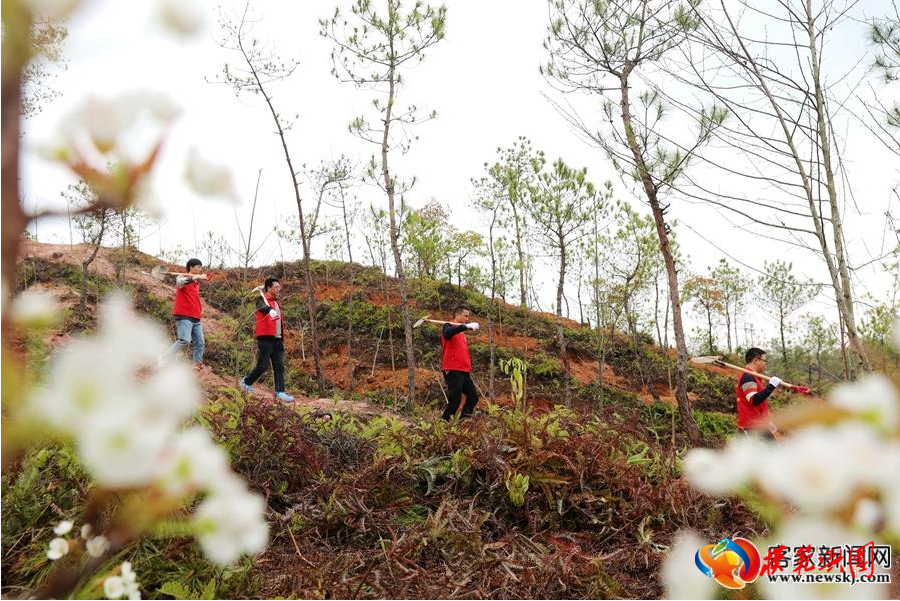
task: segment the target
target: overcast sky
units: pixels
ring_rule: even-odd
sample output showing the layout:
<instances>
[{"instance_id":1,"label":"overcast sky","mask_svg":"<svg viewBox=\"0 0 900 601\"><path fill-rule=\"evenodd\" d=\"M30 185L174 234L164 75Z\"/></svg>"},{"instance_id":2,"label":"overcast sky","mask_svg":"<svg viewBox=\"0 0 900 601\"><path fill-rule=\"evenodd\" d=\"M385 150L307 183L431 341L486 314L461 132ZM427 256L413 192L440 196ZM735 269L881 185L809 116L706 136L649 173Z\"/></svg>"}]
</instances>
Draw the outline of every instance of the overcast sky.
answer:
<instances>
[{"instance_id":1,"label":"overcast sky","mask_svg":"<svg viewBox=\"0 0 900 601\"><path fill-rule=\"evenodd\" d=\"M155 254L178 247L192 250L208 231L219 233L238 245L235 213L229 205L196 197L180 179L187 149L196 144L206 156L232 167L243 204L236 212L246 226L258 171L263 169L256 227L263 232L296 213L289 177L269 113L258 97L236 97L226 86L206 82L237 57L217 46L216 12L210 7L205 32L186 42L173 39L153 23L151 2L85 1L69 22L68 67L52 84L63 94L24 125L27 146L50 135L66 111L87 95L109 96L123 90L150 89L165 92L184 109L158 165L155 184L168 216L144 232L143 250ZM544 95L560 98L537 71L547 57L542 45L548 20L547 2L503 0L484 2L449 0L447 38L431 49L425 63L408 73L399 101L437 110L438 119L416 127L418 137L409 154L391 158L398 175L418 178L407 200L416 208L433 197L451 208L453 222L460 228L482 229L482 219L470 209L470 178L482 175L484 162L495 160L497 146L507 147L523 134L551 158L562 157L570 166L585 166L592 181L612 180L618 196L645 213L648 208L620 181L602 151L585 143L572 131ZM338 82L331 74L330 43L319 35L318 19L330 15L336 3L254 0L255 32L286 59L297 58L301 64L292 79L273 87L275 104L282 113L300 115L288 139L295 162L313 164L345 154L361 163L377 148L352 136L346 127L357 114L371 114L371 93ZM768 260L789 258L800 275L826 283L825 266L812 253L759 236L737 217L675 197L669 215L682 223L676 230L693 270L702 272L726 254L747 265L748 278ZM861 123L849 119L835 125L844 143L846 167L859 211L848 206L847 235L854 264L862 264L896 243L885 218L892 186L899 180L895 157L873 141ZM28 207L55 205L71 176L29 152L23 162L23 189ZM871 60L864 24L848 24L827 48L830 77L851 70L858 82ZM857 272L856 295L883 296L890 285L876 264ZM69 242L66 223L43 221L37 226L41 241ZM378 188L362 186L355 192L364 204L387 205ZM888 0L869 0L861 5L858 17L886 12ZM271 235L257 263L277 261L279 248ZM733 183L718 173L708 173L710 188L732 191ZM831 315L831 304L824 293L809 309ZM576 99L588 119L598 110L595 100ZM551 266L543 266L538 281L555 281ZM748 189L743 180L741 194L765 196L770 191ZM243 7L243 2L223 3L227 15ZM541 296L548 311L552 293L549 285ZM286 258L298 258L298 249L283 247ZM772 322L759 311L760 325Z\"/></svg>"}]
</instances>

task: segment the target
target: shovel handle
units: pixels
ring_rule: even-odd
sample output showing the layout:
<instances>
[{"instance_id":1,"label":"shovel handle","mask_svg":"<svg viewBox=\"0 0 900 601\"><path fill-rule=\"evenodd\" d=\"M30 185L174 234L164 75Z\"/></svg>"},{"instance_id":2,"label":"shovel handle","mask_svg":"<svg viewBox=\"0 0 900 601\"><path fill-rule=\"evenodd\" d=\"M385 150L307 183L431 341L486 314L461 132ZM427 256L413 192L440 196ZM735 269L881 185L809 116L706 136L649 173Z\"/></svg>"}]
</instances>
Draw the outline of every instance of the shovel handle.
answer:
<instances>
[{"instance_id":1,"label":"shovel handle","mask_svg":"<svg viewBox=\"0 0 900 601\"><path fill-rule=\"evenodd\" d=\"M746 368L731 364L721 360L717 360L712 364L725 367L745 373L749 374L767 381L771 379L771 376L752 371ZM782 380L782 384L792 391L797 393L809 395L810 393L810 388L791 384Z\"/></svg>"},{"instance_id":2,"label":"shovel handle","mask_svg":"<svg viewBox=\"0 0 900 601\"><path fill-rule=\"evenodd\" d=\"M464 325L464 324L457 322L448 321L444 320L424 319L424 321L437 324L441 324L460 325Z\"/></svg>"}]
</instances>

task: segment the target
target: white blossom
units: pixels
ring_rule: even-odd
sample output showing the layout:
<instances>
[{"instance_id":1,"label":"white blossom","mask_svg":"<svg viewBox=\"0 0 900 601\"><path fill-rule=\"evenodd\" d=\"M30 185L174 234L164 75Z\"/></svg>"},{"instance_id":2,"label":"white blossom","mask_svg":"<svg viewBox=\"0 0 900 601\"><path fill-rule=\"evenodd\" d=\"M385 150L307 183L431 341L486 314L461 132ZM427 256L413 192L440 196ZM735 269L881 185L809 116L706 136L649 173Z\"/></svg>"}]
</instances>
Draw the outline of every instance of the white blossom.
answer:
<instances>
[{"instance_id":1,"label":"white blossom","mask_svg":"<svg viewBox=\"0 0 900 601\"><path fill-rule=\"evenodd\" d=\"M698 550L707 543L703 542L695 532L682 530L676 533L672 547L663 564L660 571L660 577L666 590L666 598L671 599L708 599L713 598L717 587L714 580L700 572L695 565L695 555Z\"/></svg>"},{"instance_id":2,"label":"white blossom","mask_svg":"<svg viewBox=\"0 0 900 601\"><path fill-rule=\"evenodd\" d=\"M213 490L217 481L231 478L230 467L225 451L214 443L204 428L192 428L177 435L167 451L163 461L161 484L170 494L181 495L193 490L198 491Z\"/></svg>"},{"instance_id":3,"label":"white blossom","mask_svg":"<svg viewBox=\"0 0 900 601\"><path fill-rule=\"evenodd\" d=\"M53 295L43 291L29 289L18 295L13 301L10 314L13 321L22 327L35 328L51 326L59 321L61 314L61 309Z\"/></svg>"},{"instance_id":4,"label":"white blossom","mask_svg":"<svg viewBox=\"0 0 900 601\"><path fill-rule=\"evenodd\" d=\"M145 379L136 391L141 409L141 423L169 423L174 426L198 409L203 398L201 390L196 380L196 376L189 365L181 362L166 366L163 371L158 371Z\"/></svg>"},{"instance_id":5,"label":"white blossom","mask_svg":"<svg viewBox=\"0 0 900 601\"><path fill-rule=\"evenodd\" d=\"M59 129L56 129L49 137L27 140L24 143L27 148L43 160L50 162L69 162L72 158L73 149L69 139L63 135Z\"/></svg>"},{"instance_id":6,"label":"white blossom","mask_svg":"<svg viewBox=\"0 0 900 601\"><path fill-rule=\"evenodd\" d=\"M78 6L81 0L25 0L23 2L35 17L42 18L59 19L64 17L69 14L72 10Z\"/></svg>"},{"instance_id":7,"label":"white blossom","mask_svg":"<svg viewBox=\"0 0 900 601\"><path fill-rule=\"evenodd\" d=\"M868 421L886 430L893 431L900 428L900 396L889 378L881 374L869 374L856 382L836 385L829 395L829 400L831 404L851 412Z\"/></svg>"},{"instance_id":8,"label":"white blossom","mask_svg":"<svg viewBox=\"0 0 900 601\"><path fill-rule=\"evenodd\" d=\"M120 572L124 587L124 595L131 599L141 599L141 596L135 572L132 570L132 566L130 562L122 562Z\"/></svg>"},{"instance_id":9,"label":"white blossom","mask_svg":"<svg viewBox=\"0 0 900 601\"><path fill-rule=\"evenodd\" d=\"M86 544L86 552L92 557L101 557L109 548L109 541L105 536L102 535L95 537L88 540Z\"/></svg>"},{"instance_id":10,"label":"white blossom","mask_svg":"<svg viewBox=\"0 0 900 601\"><path fill-rule=\"evenodd\" d=\"M176 118L180 110L167 96L154 91L140 90L128 92L109 98L87 97L64 117L58 129L62 137L53 143L59 146L54 154L65 156L73 151L95 162L97 167L102 167L108 160L107 155L124 156L127 152L129 138L138 138L134 130L145 119L151 120L158 128L163 129Z\"/></svg>"},{"instance_id":11,"label":"white blossom","mask_svg":"<svg viewBox=\"0 0 900 601\"><path fill-rule=\"evenodd\" d=\"M140 413L136 406L99 413L90 420L76 439L80 458L99 484L115 488L147 485L157 478L164 449L172 434L170 424L158 423L141 424Z\"/></svg>"},{"instance_id":12,"label":"white blossom","mask_svg":"<svg viewBox=\"0 0 900 601\"><path fill-rule=\"evenodd\" d=\"M776 446L760 460L759 474L761 487L770 493L807 511L819 512L839 509L846 506L853 497L858 475L854 472L861 467L854 460L853 450L841 446L835 430L816 426L800 430Z\"/></svg>"},{"instance_id":13,"label":"white blossom","mask_svg":"<svg viewBox=\"0 0 900 601\"><path fill-rule=\"evenodd\" d=\"M693 486L711 495L720 496L732 493L750 482L759 457L768 450L766 444L754 438L742 436L733 438L723 452L707 449L694 449L687 454L683 462L683 471Z\"/></svg>"},{"instance_id":14,"label":"white blossom","mask_svg":"<svg viewBox=\"0 0 900 601\"><path fill-rule=\"evenodd\" d=\"M136 582L136 575L132 568L132 564L129 562L123 562L120 569L121 575L123 579L123 582L127 583Z\"/></svg>"},{"instance_id":15,"label":"white blossom","mask_svg":"<svg viewBox=\"0 0 900 601\"><path fill-rule=\"evenodd\" d=\"M49 548L46 556L51 560L56 560L66 555L69 551L69 544L67 540L58 536L49 542Z\"/></svg>"},{"instance_id":16,"label":"white blossom","mask_svg":"<svg viewBox=\"0 0 900 601\"><path fill-rule=\"evenodd\" d=\"M133 207L145 213L152 218L162 218L165 214L165 208L162 200L155 187L147 177L139 182L134 192Z\"/></svg>"},{"instance_id":17,"label":"white blossom","mask_svg":"<svg viewBox=\"0 0 900 601\"><path fill-rule=\"evenodd\" d=\"M170 346L170 342L164 331L156 321L134 313L131 301L127 295L117 293L109 295L102 304L99 318L100 334L98 341L109 348L110 352L117 356L126 369L133 370L138 369L153 361Z\"/></svg>"},{"instance_id":18,"label":"white blossom","mask_svg":"<svg viewBox=\"0 0 900 601\"><path fill-rule=\"evenodd\" d=\"M196 147L192 147L188 154L185 171L185 177L191 188L198 194L204 196L217 196L234 199L235 195L231 171L228 167L212 163L204 157Z\"/></svg>"},{"instance_id":19,"label":"white blossom","mask_svg":"<svg viewBox=\"0 0 900 601\"><path fill-rule=\"evenodd\" d=\"M109 576L104 581L104 594L107 599L121 599L125 593L125 586L122 578L118 576Z\"/></svg>"},{"instance_id":20,"label":"white blossom","mask_svg":"<svg viewBox=\"0 0 900 601\"><path fill-rule=\"evenodd\" d=\"M157 17L165 29L181 37L193 36L201 31L205 24L205 17L201 4L195 0L156 0Z\"/></svg>"},{"instance_id":21,"label":"white blossom","mask_svg":"<svg viewBox=\"0 0 900 601\"><path fill-rule=\"evenodd\" d=\"M73 527L73 521L69 520L62 521L53 529L55 534L62 536L69 533Z\"/></svg>"},{"instance_id":22,"label":"white blossom","mask_svg":"<svg viewBox=\"0 0 900 601\"><path fill-rule=\"evenodd\" d=\"M119 96L118 102L125 105L126 109L133 114L135 119L145 115L150 117L165 125L175 120L181 114L182 108L167 95L161 92L153 90L142 89L126 92Z\"/></svg>"},{"instance_id":23,"label":"white blossom","mask_svg":"<svg viewBox=\"0 0 900 601\"><path fill-rule=\"evenodd\" d=\"M36 390L29 400L29 408L35 416L44 420L60 431L73 434L81 430L86 419L94 413L115 406L124 389L131 386L127 372L119 360L92 339L80 339L69 343L66 347L58 351L52 358L47 379L48 387Z\"/></svg>"},{"instance_id":24,"label":"white blossom","mask_svg":"<svg viewBox=\"0 0 900 601\"><path fill-rule=\"evenodd\" d=\"M881 508L879 504L870 498L863 498L856 503L851 521L854 527L863 532L874 532L882 515Z\"/></svg>"},{"instance_id":25,"label":"white blossom","mask_svg":"<svg viewBox=\"0 0 900 601\"><path fill-rule=\"evenodd\" d=\"M139 428L155 432L162 427L172 429L198 407L202 395L189 366L176 366L142 379L137 376L168 347L169 342L159 325L147 318L135 315L127 297L113 294L100 308L100 331L95 337L75 340L54 355L49 371L47 387L37 390L28 401L31 413L60 431L84 439L86 451L111 442L86 439L99 429L108 434L126 432Z\"/></svg>"},{"instance_id":26,"label":"white blossom","mask_svg":"<svg viewBox=\"0 0 900 601\"><path fill-rule=\"evenodd\" d=\"M265 501L258 495L250 492L238 478L227 478L229 491L225 493L215 492L201 503L193 516L198 539L206 556L218 565L228 565L236 561L244 554L255 554L264 550L268 541L268 526L265 520Z\"/></svg>"},{"instance_id":27,"label":"white blossom","mask_svg":"<svg viewBox=\"0 0 900 601\"><path fill-rule=\"evenodd\" d=\"M844 451L843 458L853 473L852 485L859 489L878 489L891 480L896 479L900 471L900 443L885 441L878 432L867 423L851 421L841 423L832 430L833 442L836 446Z\"/></svg>"}]
</instances>

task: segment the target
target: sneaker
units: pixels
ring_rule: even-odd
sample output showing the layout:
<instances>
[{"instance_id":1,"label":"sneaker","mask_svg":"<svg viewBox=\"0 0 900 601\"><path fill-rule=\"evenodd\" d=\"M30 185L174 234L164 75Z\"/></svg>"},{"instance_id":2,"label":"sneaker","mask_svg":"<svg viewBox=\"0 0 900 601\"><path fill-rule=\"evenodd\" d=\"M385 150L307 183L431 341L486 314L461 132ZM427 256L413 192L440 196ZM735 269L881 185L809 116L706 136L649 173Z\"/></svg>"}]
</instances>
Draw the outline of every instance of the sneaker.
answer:
<instances>
[{"instance_id":1,"label":"sneaker","mask_svg":"<svg viewBox=\"0 0 900 601\"><path fill-rule=\"evenodd\" d=\"M295 398L287 393L283 391L281 391L276 393L275 397L279 400L287 402L291 402L295 400Z\"/></svg>"},{"instance_id":2,"label":"sneaker","mask_svg":"<svg viewBox=\"0 0 900 601\"><path fill-rule=\"evenodd\" d=\"M255 393L255 389L250 385L246 384L243 378L242 377L239 381L240 388L245 392L250 394L254 394Z\"/></svg>"}]
</instances>

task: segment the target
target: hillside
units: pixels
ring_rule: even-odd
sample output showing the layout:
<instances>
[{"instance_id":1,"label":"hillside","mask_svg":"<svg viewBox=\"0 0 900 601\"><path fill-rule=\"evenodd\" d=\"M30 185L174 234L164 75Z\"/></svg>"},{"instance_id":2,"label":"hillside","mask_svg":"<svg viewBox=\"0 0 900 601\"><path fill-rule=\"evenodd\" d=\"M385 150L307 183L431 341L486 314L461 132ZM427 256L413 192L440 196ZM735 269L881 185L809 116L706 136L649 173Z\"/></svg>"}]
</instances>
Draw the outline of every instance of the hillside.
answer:
<instances>
[{"instance_id":1,"label":"hillside","mask_svg":"<svg viewBox=\"0 0 900 601\"><path fill-rule=\"evenodd\" d=\"M335 262L314 262L324 374L336 392L347 392L352 363L355 394L377 400L405 394L406 374L397 281L372 268ZM282 278L286 316L286 356L289 388L301 393L312 391L313 364L306 340L305 299L299 263L288 263L250 269L246 285L239 270L213 270L214 280L203 287L204 323L207 345L205 361L213 373L230 382L252 366L252 317L254 297L246 291L269 274ZM675 402L669 382L672 352L664 353L648 339L643 341L649 387L642 384L633 342L621 333L605 333L605 361L601 371L593 331L573 320L565 318L572 376L576 385L575 407L588 412L600 397L637 404L653 405L654 395L663 403ZM527 399L538 409L549 409L557 399L562 371L555 336L555 318L552 314L527 311L500 301L501 321L494 326L498 358L517 356L529 362ZM165 323L171 322L172 278L162 283L148 274L160 261L132 250L123 260L119 249L102 249L93 265L89 295L93 303L99 294L120 286L130 289L138 308ZM88 255L88 247L28 242L20 264L20 284L48 289L68 308L77 307L81 260ZM414 319L427 314L436 319L449 318L452 307L462 301L472 307L475 319L484 323L489 300L476 292L442 282L411 280L411 313ZM418 403L428 408L442 403L438 326L426 325L416 330ZM688 392L697 409L730 415L733 410L732 376L713 367L699 372L693 370ZM476 384L486 394L489 350L485 327L470 340ZM85 315L70 315L63 331L90 324L92 305ZM508 386L497 372L497 400L502 406L510 403ZM348 311L354 314L352 350L349 354L346 328ZM122 265L121 281L115 281L116 264ZM355 275L353 290L348 283L351 269Z\"/></svg>"},{"instance_id":2,"label":"hillside","mask_svg":"<svg viewBox=\"0 0 900 601\"><path fill-rule=\"evenodd\" d=\"M438 331L434 325L416 329L417 410L413 416L399 414L406 378L396 281L371 268L332 262L315 263L324 372L333 390L326 399L313 395L313 369L302 318L306 309L299 264L287 263L251 270L246 283L240 270L213 270L214 279L203 288L206 359L198 374L207 402L198 418L229 451L235 469L266 497L272 537L267 552L221 574L204 561L195 545L146 540L127 550L149 591L173 597L176 584L193 596L214 581L216 596L311 597L653 597L662 594L656 574L675 530L685 526L714 537L725 531L755 536L765 532L761 521L742 502L714 500L691 489L680 475L676 457L683 447L667 380L673 357L644 341L647 387L641 385L635 349L627 338L607 332L604 363L598 362L592 330L567 320L575 397L573 412L557 406L562 375L550 316L503 304L496 334L498 357L518 357L528 360L527 411L512 406L507 379L496 374L497 407L482 400L478 419L447 425L437 419L443 402ZM137 308L169 326L173 286L148 275L157 260L141 253L103 249L92 267L87 309L78 309L81 266L87 247L27 243L19 264L19 288L38 287L52 292L67 309L63 325L43 340L20 340L36 362L79 330L94 328L95 301L116 287L130 292ZM38 541L6 538L26 524L35 529L83 509L86 499L63 491L82 490L86 474L70 462L60 465L29 457L4 477L4 591L36 582L48 570ZM253 399L237 391L237 378L253 366L252 296L246 292L268 274L282 277L285 292L287 388L298 397L293 407L273 401L265 375ZM691 395L707 445L716 446L734 429L732 377L709 371L691 371ZM446 319L455 303L466 302L483 323L489 300L477 292L438 282L414 281L411 286L413 315ZM488 342L484 329L470 340L476 383L487 392ZM353 339L348 343L346 329L348 310L354 315Z\"/></svg>"}]
</instances>

